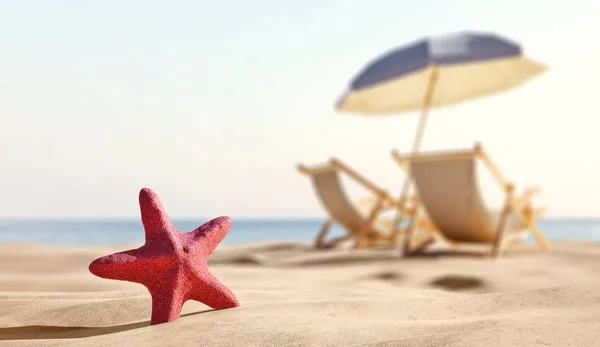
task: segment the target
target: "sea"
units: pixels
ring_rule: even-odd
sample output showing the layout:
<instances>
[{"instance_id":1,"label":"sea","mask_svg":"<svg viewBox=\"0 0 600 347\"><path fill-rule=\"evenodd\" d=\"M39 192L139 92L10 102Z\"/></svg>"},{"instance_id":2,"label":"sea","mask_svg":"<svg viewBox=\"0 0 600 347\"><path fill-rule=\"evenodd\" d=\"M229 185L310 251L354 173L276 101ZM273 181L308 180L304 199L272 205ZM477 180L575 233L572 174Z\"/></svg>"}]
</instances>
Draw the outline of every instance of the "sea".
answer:
<instances>
[{"instance_id":1,"label":"sea","mask_svg":"<svg viewBox=\"0 0 600 347\"><path fill-rule=\"evenodd\" d=\"M0 244L37 244L55 246L107 246L129 244L142 244L144 240L144 232L143 227L139 219L5 219L0 219ZM226 245L235 245L270 241L307 242L314 240L324 220L320 219L238 219L234 218L229 233L221 244ZM539 226L550 242L560 241L600 242L600 219L564 218L547 218L539 221ZM208 220L207 219L172 219L173 223L178 230L184 232L191 231ZM332 236L343 234L343 230L337 226L332 229ZM533 242L530 236L528 241Z\"/></svg>"}]
</instances>

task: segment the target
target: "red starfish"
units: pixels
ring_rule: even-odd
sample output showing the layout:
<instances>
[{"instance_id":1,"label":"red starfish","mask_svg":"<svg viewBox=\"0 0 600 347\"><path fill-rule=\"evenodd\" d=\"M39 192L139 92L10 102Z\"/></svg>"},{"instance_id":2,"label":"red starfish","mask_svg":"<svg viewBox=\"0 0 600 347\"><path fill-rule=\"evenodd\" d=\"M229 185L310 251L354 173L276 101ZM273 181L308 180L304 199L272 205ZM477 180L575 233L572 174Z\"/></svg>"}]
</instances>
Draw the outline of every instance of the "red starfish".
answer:
<instances>
[{"instance_id":1,"label":"red starfish","mask_svg":"<svg viewBox=\"0 0 600 347\"><path fill-rule=\"evenodd\" d=\"M93 261L89 266L89 272L103 278L128 281L142 284L148 288L152 298L152 309L151 324L160 324L178 319L183 305L188 300L199 301L214 309L224 309L240 306L234 294L211 274L207 266L207 259L229 231L231 220L228 216L215 218L189 233L179 233L170 221L157 195L151 189L145 188L140 191L139 198L142 221L145 231L145 244L139 248L104 256Z\"/></svg>"}]
</instances>

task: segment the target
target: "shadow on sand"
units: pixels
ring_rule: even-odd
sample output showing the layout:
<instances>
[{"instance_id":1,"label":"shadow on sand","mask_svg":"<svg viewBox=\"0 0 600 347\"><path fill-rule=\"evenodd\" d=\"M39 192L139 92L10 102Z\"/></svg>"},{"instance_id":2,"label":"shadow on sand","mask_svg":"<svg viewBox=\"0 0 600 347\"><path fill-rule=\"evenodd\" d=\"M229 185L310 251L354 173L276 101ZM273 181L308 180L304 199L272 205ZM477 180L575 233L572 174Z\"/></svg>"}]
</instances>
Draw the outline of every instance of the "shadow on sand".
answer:
<instances>
[{"instance_id":1,"label":"shadow on sand","mask_svg":"<svg viewBox=\"0 0 600 347\"><path fill-rule=\"evenodd\" d=\"M453 291L457 291L479 289L484 287L485 283L482 279L475 277L471 276L459 275L447 275L435 279L430 282L430 285L444 290Z\"/></svg>"},{"instance_id":2,"label":"shadow on sand","mask_svg":"<svg viewBox=\"0 0 600 347\"><path fill-rule=\"evenodd\" d=\"M151 326L150 321L141 322L119 325L103 327L70 327L48 326L26 326L18 327L0 328L0 341L12 340L41 339L66 339L83 338L111 334L137 329ZM214 310L211 309L202 311L184 314L181 315L180 318L190 316L197 315L209 312Z\"/></svg>"}]
</instances>

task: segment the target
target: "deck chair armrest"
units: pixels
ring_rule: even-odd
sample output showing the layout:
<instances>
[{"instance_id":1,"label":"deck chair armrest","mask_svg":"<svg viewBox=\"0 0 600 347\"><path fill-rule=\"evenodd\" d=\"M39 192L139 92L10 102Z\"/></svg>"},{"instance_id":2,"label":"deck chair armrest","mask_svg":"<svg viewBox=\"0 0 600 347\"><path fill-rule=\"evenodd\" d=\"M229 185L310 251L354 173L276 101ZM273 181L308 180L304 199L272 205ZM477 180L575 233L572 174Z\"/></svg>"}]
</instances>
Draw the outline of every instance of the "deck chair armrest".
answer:
<instances>
[{"instance_id":1,"label":"deck chair armrest","mask_svg":"<svg viewBox=\"0 0 600 347\"><path fill-rule=\"evenodd\" d=\"M368 198L366 199L371 199L372 202L374 198L380 198L382 199L382 203L381 210L384 211L394 209L402 208L404 205L398 200L392 197L389 193L385 192L384 191L384 195L382 196L375 195L375 197Z\"/></svg>"},{"instance_id":2,"label":"deck chair armrest","mask_svg":"<svg viewBox=\"0 0 600 347\"><path fill-rule=\"evenodd\" d=\"M318 164L309 166L302 164L298 164L296 167L298 171L306 175L312 175L320 173L334 170L334 168L329 164Z\"/></svg>"},{"instance_id":3,"label":"deck chair armrest","mask_svg":"<svg viewBox=\"0 0 600 347\"><path fill-rule=\"evenodd\" d=\"M541 192L541 188L539 187L534 187L530 188L524 189L522 195L519 197L515 197L516 203L520 208L526 208L533 209L532 206L532 201L533 197Z\"/></svg>"},{"instance_id":4,"label":"deck chair armrest","mask_svg":"<svg viewBox=\"0 0 600 347\"><path fill-rule=\"evenodd\" d=\"M339 169L355 181L372 192L373 193L378 196L384 198L388 195L386 191L380 188L353 169L346 164L340 160L336 158L331 158L329 164L334 168Z\"/></svg>"},{"instance_id":5,"label":"deck chair armrest","mask_svg":"<svg viewBox=\"0 0 600 347\"><path fill-rule=\"evenodd\" d=\"M528 200L532 198L536 195L538 195L541 191L541 187L537 186L533 187L532 187L524 189L522 196L522 199L524 199Z\"/></svg>"},{"instance_id":6,"label":"deck chair armrest","mask_svg":"<svg viewBox=\"0 0 600 347\"><path fill-rule=\"evenodd\" d=\"M538 218L546 214L547 210L547 208L545 207L539 207L535 209L534 208L534 212L537 219Z\"/></svg>"},{"instance_id":7,"label":"deck chair armrest","mask_svg":"<svg viewBox=\"0 0 600 347\"><path fill-rule=\"evenodd\" d=\"M391 210L402 210L405 215L411 215L412 211L406 210L406 208L401 208L401 205L396 201L390 198L381 200L381 204L378 209L378 214L384 213ZM376 206L379 199L382 199L377 196L371 196L358 200L357 204L359 208L363 213L367 214L371 213Z\"/></svg>"},{"instance_id":8,"label":"deck chair armrest","mask_svg":"<svg viewBox=\"0 0 600 347\"><path fill-rule=\"evenodd\" d=\"M360 199L357 201L357 205L360 209L362 211L365 213L370 213L377 203L378 197L374 195L375 196L371 196Z\"/></svg>"},{"instance_id":9,"label":"deck chair armrest","mask_svg":"<svg viewBox=\"0 0 600 347\"><path fill-rule=\"evenodd\" d=\"M521 199L515 198L513 201L513 207L516 211L520 213L533 214L534 218L536 219L546 214L547 210L547 207L543 206L536 207L534 208L532 203L530 199L525 199L522 197Z\"/></svg>"}]
</instances>

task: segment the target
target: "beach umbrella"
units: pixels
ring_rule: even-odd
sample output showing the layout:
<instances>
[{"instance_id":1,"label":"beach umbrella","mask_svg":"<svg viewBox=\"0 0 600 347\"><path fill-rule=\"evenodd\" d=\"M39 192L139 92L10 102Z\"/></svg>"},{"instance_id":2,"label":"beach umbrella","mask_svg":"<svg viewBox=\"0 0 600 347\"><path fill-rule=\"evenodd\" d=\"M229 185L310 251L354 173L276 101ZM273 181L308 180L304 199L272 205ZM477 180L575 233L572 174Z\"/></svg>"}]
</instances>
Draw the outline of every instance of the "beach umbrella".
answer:
<instances>
[{"instance_id":1,"label":"beach umbrella","mask_svg":"<svg viewBox=\"0 0 600 347\"><path fill-rule=\"evenodd\" d=\"M348 89L337 103L337 109L342 112L356 113L366 116L382 116L421 110L421 114L413 143L412 152L419 152L430 109L459 103L508 90L518 86L545 71L547 67L524 56L522 49L517 43L492 33L461 32L425 38L390 51L371 62L352 80ZM410 174L402 190L402 197L406 196L410 183Z\"/></svg>"}]
</instances>

